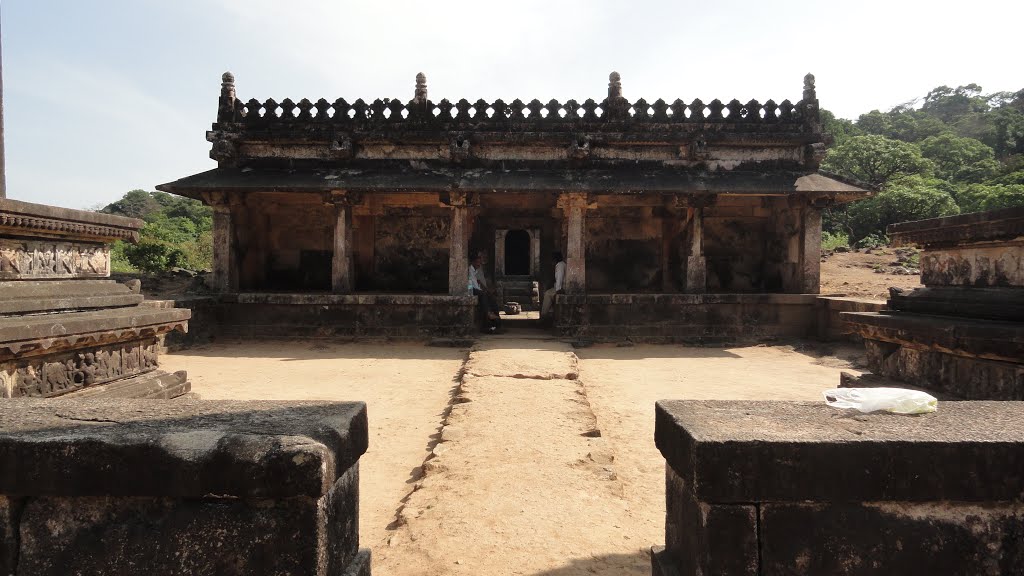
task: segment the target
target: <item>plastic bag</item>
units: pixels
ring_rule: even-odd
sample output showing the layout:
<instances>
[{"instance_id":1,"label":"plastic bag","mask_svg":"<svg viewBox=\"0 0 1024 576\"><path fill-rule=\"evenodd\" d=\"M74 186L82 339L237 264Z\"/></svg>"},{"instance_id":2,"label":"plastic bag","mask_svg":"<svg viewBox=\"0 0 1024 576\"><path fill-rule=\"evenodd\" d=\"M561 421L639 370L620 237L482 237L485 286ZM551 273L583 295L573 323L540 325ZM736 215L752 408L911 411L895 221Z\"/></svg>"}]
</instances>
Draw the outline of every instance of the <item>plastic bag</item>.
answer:
<instances>
[{"instance_id":1,"label":"plastic bag","mask_svg":"<svg viewBox=\"0 0 1024 576\"><path fill-rule=\"evenodd\" d=\"M880 387L876 388L842 388L825 390L823 394L828 405L837 408L852 408L864 413L868 413L882 410L899 414L922 414L936 411L938 399L924 392L907 389Z\"/></svg>"}]
</instances>

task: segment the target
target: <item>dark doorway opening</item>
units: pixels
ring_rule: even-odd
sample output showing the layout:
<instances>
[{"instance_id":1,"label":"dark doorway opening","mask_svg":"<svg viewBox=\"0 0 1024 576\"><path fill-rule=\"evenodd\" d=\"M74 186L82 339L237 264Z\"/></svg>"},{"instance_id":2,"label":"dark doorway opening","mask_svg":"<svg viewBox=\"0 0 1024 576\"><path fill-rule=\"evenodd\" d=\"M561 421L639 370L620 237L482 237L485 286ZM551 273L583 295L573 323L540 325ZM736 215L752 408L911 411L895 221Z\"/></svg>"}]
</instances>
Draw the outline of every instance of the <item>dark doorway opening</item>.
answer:
<instances>
[{"instance_id":1,"label":"dark doorway opening","mask_svg":"<svg viewBox=\"0 0 1024 576\"><path fill-rule=\"evenodd\" d=\"M510 230L505 237L505 267L504 274L507 276L526 276L530 274L530 262L531 258L530 249L530 234L525 230Z\"/></svg>"}]
</instances>

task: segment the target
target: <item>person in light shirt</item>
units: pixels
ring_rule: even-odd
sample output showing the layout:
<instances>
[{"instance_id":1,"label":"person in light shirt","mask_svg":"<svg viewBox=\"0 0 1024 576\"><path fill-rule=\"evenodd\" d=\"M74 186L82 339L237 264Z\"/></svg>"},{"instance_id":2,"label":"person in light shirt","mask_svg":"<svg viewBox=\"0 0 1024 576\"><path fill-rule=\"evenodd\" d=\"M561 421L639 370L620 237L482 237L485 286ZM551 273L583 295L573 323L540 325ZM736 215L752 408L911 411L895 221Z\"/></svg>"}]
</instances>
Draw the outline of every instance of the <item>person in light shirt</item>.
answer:
<instances>
[{"instance_id":1,"label":"person in light shirt","mask_svg":"<svg viewBox=\"0 0 1024 576\"><path fill-rule=\"evenodd\" d=\"M478 273L482 266L484 260L479 252L470 257L470 264L468 272L468 282L467 286L470 293L478 297L478 304L481 311L481 315L486 314L487 322L481 322L483 331L496 332L500 326L500 320L497 309L492 300L487 292L479 282Z\"/></svg>"},{"instance_id":2,"label":"person in light shirt","mask_svg":"<svg viewBox=\"0 0 1024 576\"><path fill-rule=\"evenodd\" d=\"M541 318L547 318L552 311L555 294L563 293L563 287L566 265L560 252L553 252L552 257L556 263L554 270L554 286L545 291L542 303L541 314Z\"/></svg>"}]
</instances>

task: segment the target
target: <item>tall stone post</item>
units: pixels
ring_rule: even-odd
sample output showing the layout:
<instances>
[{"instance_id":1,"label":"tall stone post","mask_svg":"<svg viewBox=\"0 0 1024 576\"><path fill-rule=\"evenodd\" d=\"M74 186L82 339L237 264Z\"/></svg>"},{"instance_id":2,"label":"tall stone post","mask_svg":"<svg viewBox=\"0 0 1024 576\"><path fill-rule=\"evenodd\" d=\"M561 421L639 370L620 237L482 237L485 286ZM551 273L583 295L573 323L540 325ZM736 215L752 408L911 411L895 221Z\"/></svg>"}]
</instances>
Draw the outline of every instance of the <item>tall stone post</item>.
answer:
<instances>
[{"instance_id":1,"label":"tall stone post","mask_svg":"<svg viewBox=\"0 0 1024 576\"><path fill-rule=\"evenodd\" d=\"M586 269L585 248L585 212L587 208L588 198L587 193L569 192L561 195L559 203L566 221L566 235L567 239L566 254L566 270L564 282L564 288L567 293L585 293L586 283L585 273Z\"/></svg>"},{"instance_id":2,"label":"tall stone post","mask_svg":"<svg viewBox=\"0 0 1024 576\"><path fill-rule=\"evenodd\" d=\"M213 287L217 292L226 293L237 290L237 276L235 252L234 227L232 216L232 208L227 194L223 192L214 192L206 195L206 203L213 208L213 262L212 281Z\"/></svg>"},{"instance_id":3,"label":"tall stone post","mask_svg":"<svg viewBox=\"0 0 1024 576\"><path fill-rule=\"evenodd\" d=\"M707 289L706 270L706 260L703 246L703 231L704 209L714 203L716 198L714 195L700 195L687 198L688 218L689 224L686 237L687 247L687 254L685 288L685 293L705 293Z\"/></svg>"},{"instance_id":4,"label":"tall stone post","mask_svg":"<svg viewBox=\"0 0 1024 576\"><path fill-rule=\"evenodd\" d=\"M355 194L338 191L331 194L331 203L335 211L335 221L333 241L332 274L332 290L336 293L349 293L353 291L355 284L353 260L353 230L352 213L353 205L359 203L360 198Z\"/></svg>"},{"instance_id":5,"label":"tall stone post","mask_svg":"<svg viewBox=\"0 0 1024 576\"><path fill-rule=\"evenodd\" d=\"M467 239L468 235L468 212L467 193L460 191L454 191L449 194L448 204L451 210L449 265L449 295L468 295L468 271L469 265Z\"/></svg>"},{"instance_id":6,"label":"tall stone post","mask_svg":"<svg viewBox=\"0 0 1024 576\"><path fill-rule=\"evenodd\" d=\"M822 215L822 210L829 205L831 200L820 198L811 200L803 207L802 220L801 273L802 283L802 292L808 294L820 294L820 271L821 249Z\"/></svg>"}]
</instances>

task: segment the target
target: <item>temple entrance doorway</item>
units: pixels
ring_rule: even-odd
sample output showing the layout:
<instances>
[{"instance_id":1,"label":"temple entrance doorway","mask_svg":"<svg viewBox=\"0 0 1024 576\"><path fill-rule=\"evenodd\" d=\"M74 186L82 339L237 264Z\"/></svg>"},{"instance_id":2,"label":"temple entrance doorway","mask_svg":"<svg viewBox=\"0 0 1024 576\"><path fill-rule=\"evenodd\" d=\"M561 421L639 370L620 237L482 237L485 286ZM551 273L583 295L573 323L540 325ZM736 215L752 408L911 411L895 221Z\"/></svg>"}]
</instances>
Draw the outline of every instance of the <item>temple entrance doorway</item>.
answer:
<instances>
[{"instance_id":1,"label":"temple entrance doorway","mask_svg":"<svg viewBox=\"0 0 1024 576\"><path fill-rule=\"evenodd\" d=\"M540 267L540 229L508 228L495 230L495 260L494 273L501 303L514 302L519 303L524 312L539 310L537 279ZM530 315L524 315L519 319L525 319Z\"/></svg>"},{"instance_id":2,"label":"temple entrance doorway","mask_svg":"<svg viewBox=\"0 0 1024 576\"><path fill-rule=\"evenodd\" d=\"M505 258L505 263L504 276L527 276L531 274L530 234L525 230L519 230L511 230L506 234L504 242Z\"/></svg>"}]
</instances>

